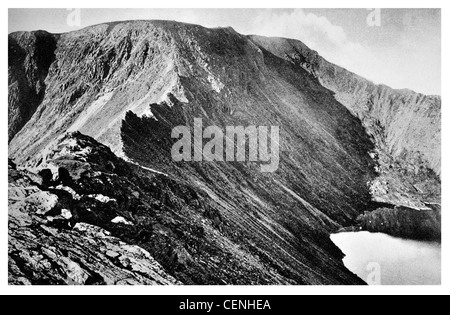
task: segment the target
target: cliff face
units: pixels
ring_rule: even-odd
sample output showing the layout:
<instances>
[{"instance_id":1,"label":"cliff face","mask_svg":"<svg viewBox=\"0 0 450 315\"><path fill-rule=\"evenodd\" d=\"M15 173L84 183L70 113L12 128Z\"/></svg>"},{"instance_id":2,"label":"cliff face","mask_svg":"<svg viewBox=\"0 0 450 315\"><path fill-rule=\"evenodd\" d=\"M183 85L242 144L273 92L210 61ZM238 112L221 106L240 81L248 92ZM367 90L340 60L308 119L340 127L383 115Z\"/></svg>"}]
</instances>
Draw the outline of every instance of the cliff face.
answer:
<instances>
[{"instance_id":1,"label":"cliff face","mask_svg":"<svg viewBox=\"0 0 450 315\"><path fill-rule=\"evenodd\" d=\"M8 100L8 139L11 140L17 132L19 132L32 116L42 101L46 92L46 87L45 80L48 74L48 69L55 58L54 51L56 47L57 36L41 31L32 33L19 33L11 34L8 38L8 53L9 57L8 78L9 91Z\"/></svg>"},{"instance_id":2,"label":"cliff face","mask_svg":"<svg viewBox=\"0 0 450 315\"><path fill-rule=\"evenodd\" d=\"M19 165L39 174L42 182L38 188L57 196L68 190L76 195L64 196L65 204L50 207L56 216L70 212L71 216L56 227L67 237L57 241L64 246L84 235L74 227L86 224L112 234L106 241L138 247L147 253L156 269L170 283L172 279L188 284L357 284L362 283L343 266L341 253L328 238L330 232L356 224L359 215L376 207L372 199L383 202L392 196L404 204L418 208L438 199L438 159L425 153L430 142L423 146L412 136L403 144L400 138L414 123L404 121L399 134L395 127L400 107L391 106L390 96L383 94L370 109L363 108L354 100L375 94L378 88L367 85L365 92L353 85L366 81L327 63L298 42L250 37L240 35L230 28L208 29L195 25L158 21L137 21L105 24L66 34L45 36L52 44L51 62L41 62L49 51L41 51L30 39L42 33L16 33L10 35L10 140L9 155ZM259 163L208 162L176 163L171 159L171 130L178 125L193 126L194 118L202 118L204 126L280 126L280 166L276 173L261 173ZM423 127L424 139L438 138L438 107L424 109L427 99L400 98L413 102L411 115L425 126L428 122L422 115L427 112L433 121L432 127ZM28 279L35 264L29 260L18 260L28 249L18 246L14 234L9 248L17 248L12 255L12 270ZM50 276L45 270L29 281L62 282L63 276ZM35 102L24 101L37 85L46 87ZM21 213L33 216L33 208L25 207L23 211L11 213L10 223ZM100 283L109 283L114 280L101 275L91 278ZM88 274L94 274L95 267L77 263ZM43 227L54 224L44 216L37 219ZM330 68L316 66L315 60L335 69L332 77ZM83 261L79 253L70 253L74 261ZM415 167L420 157L422 168L409 170L407 165ZM144 281L153 282L153 274L147 274ZM26 225L32 234L36 225ZM122 224L111 223L117 216Z\"/></svg>"},{"instance_id":3,"label":"cliff face","mask_svg":"<svg viewBox=\"0 0 450 315\"><path fill-rule=\"evenodd\" d=\"M251 40L267 50L300 66L319 79L322 85L334 92L337 100L344 105L356 116L361 119L369 134L373 136L380 147L395 160L402 160L409 163L414 172L419 172L419 167L427 167L440 175L441 159L440 151L441 105L441 98L437 96L429 96L406 90L395 90L383 85L377 85L342 68L328 62L316 52L311 50L300 42L293 40L250 36Z\"/></svg>"},{"instance_id":4,"label":"cliff face","mask_svg":"<svg viewBox=\"0 0 450 315\"><path fill-rule=\"evenodd\" d=\"M299 41L281 38L268 38L256 36L250 36L251 40L261 47L303 69L319 80L322 85L333 92L336 99L360 119L366 131L371 137L375 145L375 149L371 156L378 162L377 170L379 175L371 184L371 194L376 201L417 209L432 209L426 203L440 203L441 141L441 98L437 96L427 96L407 90L395 90L383 85L377 85L361 77L327 61L316 52L310 49Z\"/></svg>"},{"instance_id":5,"label":"cliff face","mask_svg":"<svg viewBox=\"0 0 450 315\"><path fill-rule=\"evenodd\" d=\"M47 69L48 74L45 79L46 91L35 114L23 130L10 130L10 138L16 136L10 147L12 155L19 151L18 157L20 161L33 156L49 143L56 136L64 132L77 130L101 140L111 146L116 152L120 152L121 142L119 133L121 120L128 109L141 114L146 111L150 101L160 101L166 92L176 92L177 78L174 71L175 50L166 29L155 24L137 23L132 27L126 24L96 26L82 31L59 35L49 35L56 43L52 53L54 61ZM17 33L9 36L16 39L17 45L23 49L32 45L23 38L33 37L34 33ZM28 109L29 104L10 99L10 107ZM17 59L15 51L10 51L11 59ZM10 95L14 95L14 86L10 86ZM14 67L10 63L10 72L15 73ZM37 63L37 71L43 71ZM46 56L47 52L42 51L41 55Z\"/></svg>"}]
</instances>

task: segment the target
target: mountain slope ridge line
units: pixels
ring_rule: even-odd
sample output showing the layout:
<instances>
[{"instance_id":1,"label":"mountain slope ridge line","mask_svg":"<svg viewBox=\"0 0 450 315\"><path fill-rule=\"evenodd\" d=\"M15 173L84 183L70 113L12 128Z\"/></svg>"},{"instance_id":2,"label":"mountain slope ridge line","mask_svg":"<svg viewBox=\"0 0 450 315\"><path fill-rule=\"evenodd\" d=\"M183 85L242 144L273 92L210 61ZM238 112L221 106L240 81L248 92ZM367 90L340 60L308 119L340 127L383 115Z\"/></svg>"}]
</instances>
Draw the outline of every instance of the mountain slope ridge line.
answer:
<instances>
[{"instance_id":1,"label":"mountain slope ridge line","mask_svg":"<svg viewBox=\"0 0 450 315\"><path fill-rule=\"evenodd\" d=\"M363 284L342 263L343 254L330 240L329 233L359 224L358 216L381 207L380 202L401 206L429 204L440 201L440 181L434 170L439 159L419 154L438 142L428 142L424 147L408 138L407 144L395 144L395 119L380 114L390 113L400 105L391 106L385 89L381 94L353 94L364 85L350 74L328 63L298 41L293 47L284 40L241 35L229 28L208 29L197 25L159 21L138 21L103 24L58 36L54 60L49 67L43 100L21 130L16 133L16 124L29 118L22 114L21 91L11 88L9 106L11 119L9 157L21 166L37 171L47 182L42 187L55 193L77 221L100 226L128 244L138 246L149 252L171 277L185 284L281 284ZM175 126L193 127L194 118L202 118L205 126L281 126L280 167L275 174L261 174L256 163L177 163L171 159L172 131ZM435 104L426 110L418 110L414 119L441 123ZM56 182L81 196L82 201L63 201L71 198L52 186ZM24 80L17 64L9 65L9 82ZM115 199L117 204L102 205L90 197L99 194ZM37 34L13 33L8 36L20 46L29 44L21 38ZM440 128L424 128L427 138L440 137ZM121 217L135 225L123 226L112 223L113 217ZM89 109L106 93L112 93L97 110ZM9 48L10 60L23 60L16 56L18 50ZM30 54L24 59L31 60L37 56ZM74 233L66 227L61 233ZM382 121L389 122L385 131ZM44 271L38 274L48 280ZM410 125L401 125L407 131Z\"/></svg>"}]
</instances>

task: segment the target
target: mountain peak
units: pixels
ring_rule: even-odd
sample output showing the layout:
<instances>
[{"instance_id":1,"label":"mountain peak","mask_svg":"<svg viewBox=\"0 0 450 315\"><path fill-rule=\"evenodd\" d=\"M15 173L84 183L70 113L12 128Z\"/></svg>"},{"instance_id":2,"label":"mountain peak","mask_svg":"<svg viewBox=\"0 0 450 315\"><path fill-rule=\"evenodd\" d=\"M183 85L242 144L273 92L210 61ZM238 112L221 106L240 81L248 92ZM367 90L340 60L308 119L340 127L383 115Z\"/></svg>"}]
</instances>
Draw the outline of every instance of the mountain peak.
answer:
<instances>
[{"instance_id":1,"label":"mountain peak","mask_svg":"<svg viewBox=\"0 0 450 315\"><path fill-rule=\"evenodd\" d=\"M82 198L81 202L61 203L62 208L70 211L82 223L93 224L114 234L128 244L143 247L171 276L184 283L232 284L313 284L362 283L342 264L342 253L330 242L329 233L356 224L358 216L381 205L411 209L427 209L440 202L440 99L378 86L328 61L302 43L291 39L244 36L229 28L210 28L171 21L123 21L101 24L65 34L32 33L10 34L9 39L9 157L21 167L32 168L49 178L48 168L58 169L73 194ZM280 164L276 173L262 174L258 162L174 162L171 153L173 128L181 126L193 128L195 119L202 119L204 127L213 126L223 130L231 126L274 126L280 128ZM68 195L54 189L56 177L41 188ZM79 232L67 230L67 220L63 220L64 236ZM91 281L103 283L97 276Z\"/></svg>"}]
</instances>

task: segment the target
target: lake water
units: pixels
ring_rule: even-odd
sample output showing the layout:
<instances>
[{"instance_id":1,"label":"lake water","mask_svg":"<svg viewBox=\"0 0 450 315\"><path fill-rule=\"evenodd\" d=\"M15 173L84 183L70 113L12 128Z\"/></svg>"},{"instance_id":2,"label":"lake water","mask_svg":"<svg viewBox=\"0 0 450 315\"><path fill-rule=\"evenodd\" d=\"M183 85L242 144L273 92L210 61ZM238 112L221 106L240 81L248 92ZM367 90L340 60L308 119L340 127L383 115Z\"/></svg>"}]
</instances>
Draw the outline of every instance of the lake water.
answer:
<instances>
[{"instance_id":1,"label":"lake water","mask_svg":"<svg viewBox=\"0 0 450 315\"><path fill-rule=\"evenodd\" d=\"M437 243L406 240L393 237L379 233L359 232L338 233L331 236L332 241L343 251L345 255L344 263L347 268L371 285L441 285L441 245Z\"/></svg>"}]
</instances>

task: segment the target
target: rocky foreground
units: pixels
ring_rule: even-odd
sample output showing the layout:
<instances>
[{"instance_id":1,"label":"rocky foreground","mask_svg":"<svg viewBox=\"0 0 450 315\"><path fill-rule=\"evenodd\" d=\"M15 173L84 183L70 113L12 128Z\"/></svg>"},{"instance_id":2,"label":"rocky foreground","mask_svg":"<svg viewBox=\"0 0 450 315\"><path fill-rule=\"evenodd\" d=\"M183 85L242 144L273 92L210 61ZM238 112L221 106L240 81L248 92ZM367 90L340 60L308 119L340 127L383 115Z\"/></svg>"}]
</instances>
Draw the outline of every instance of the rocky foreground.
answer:
<instances>
[{"instance_id":1,"label":"rocky foreground","mask_svg":"<svg viewBox=\"0 0 450 315\"><path fill-rule=\"evenodd\" d=\"M323 268L333 268L335 282L361 283L355 276L351 276L339 262L343 255L329 244L333 260L327 259L329 253L315 249L311 253L302 253L295 257L270 257L267 251L275 245L268 237L265 245L267 249L260 249L245 231L237 229L224 219L218 210L218 205L204 193L199 193L186 186L171 180L168 176L152 172L119 159L107 148L91 138L76 132L62 137L45 157L39 175L18 168L13 162L9 161L9 276L10 284L209 284L293 284L314 279L317 283L330 281L301 263L306 254L312 259L322 259ZM284 261L299 268L296 272Z\"/></svg>"}]
</instances>

